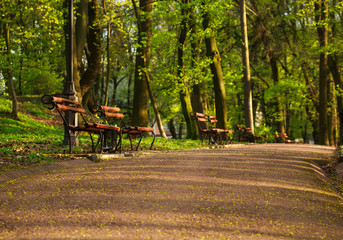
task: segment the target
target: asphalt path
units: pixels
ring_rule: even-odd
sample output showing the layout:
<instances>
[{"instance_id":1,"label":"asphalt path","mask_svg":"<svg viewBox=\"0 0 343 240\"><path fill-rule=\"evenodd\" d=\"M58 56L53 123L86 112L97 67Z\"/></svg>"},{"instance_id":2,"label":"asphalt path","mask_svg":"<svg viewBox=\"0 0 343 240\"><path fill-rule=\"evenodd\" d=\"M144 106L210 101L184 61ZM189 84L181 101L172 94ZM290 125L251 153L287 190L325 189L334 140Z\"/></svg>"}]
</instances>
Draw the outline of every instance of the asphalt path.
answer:
<instances>
[{"instance_id":1,"label":"asphalt path","mask_svg":"<svg viewBox=\"0 0 343 240\"><path fill-rule=\"evenodd\" d=\"M334 148L321 146L294 144L258 144L254 145L233 146L226 148L163 152L93 163L85 160L69 166L45 169L0 182L0 239L125 239L343 239L343 206L342 199L335 191L315 163L334 155Z\"/></svg>"}]
</instances>

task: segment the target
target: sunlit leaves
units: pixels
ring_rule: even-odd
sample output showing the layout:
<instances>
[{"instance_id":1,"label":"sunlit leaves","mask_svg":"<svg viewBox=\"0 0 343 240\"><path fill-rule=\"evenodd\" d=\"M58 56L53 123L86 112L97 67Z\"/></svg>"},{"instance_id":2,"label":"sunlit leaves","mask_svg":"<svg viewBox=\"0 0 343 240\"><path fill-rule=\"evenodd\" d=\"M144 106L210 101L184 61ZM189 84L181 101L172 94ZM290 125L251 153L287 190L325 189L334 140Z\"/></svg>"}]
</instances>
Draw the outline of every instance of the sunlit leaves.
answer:
<instances>
[{"instance_id":1,"label":"sunlit leaves","mask_svg":"<svg viewBox=\"0 0 343 240\"><path fill-rule=\"evenodd\" d=\"M19 94L31 94L29 88L35 86L34 82L30 82L26 77L24 80L24 84L18 83L17 79L22 79L22 72L41 71L43 67L49 72L54 72L51 76L61 75L65 66L62 55L64 48L63 15L62 10L62 2L57 0L11 1L5 1L0 6L0 14L3 16L2 21L7 22L10 28L10 45L13 57L11 66L17 90L21 86ZM62 85L59 77L53 77L54 85L58 84ZM4 48L4 42L1 34L0 39L0 48ZM2 69L6 69L7 65L2 64Z\"/></svg>"}]
</instances>

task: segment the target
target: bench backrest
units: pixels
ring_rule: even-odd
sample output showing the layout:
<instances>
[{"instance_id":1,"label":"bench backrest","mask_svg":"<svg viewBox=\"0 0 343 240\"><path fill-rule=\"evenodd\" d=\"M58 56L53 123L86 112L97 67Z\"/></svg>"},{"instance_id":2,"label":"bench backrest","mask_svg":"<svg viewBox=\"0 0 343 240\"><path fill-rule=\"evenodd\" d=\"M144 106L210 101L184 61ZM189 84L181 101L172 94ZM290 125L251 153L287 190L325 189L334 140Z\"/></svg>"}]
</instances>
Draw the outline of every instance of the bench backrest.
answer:
<instances>
[{"instance_id":1,"label":"bench backrest","mask_svg":"<svg viewBox=\"0 0 343 240\"><path fill-rule=\"evenodd\" d=\"M208 118L205 114L197 112L195 112L194 116L197 123L197 125L200 131L202 131L208 128L208 122L209 122Z\"/></svg>"},{"instance_id":2,"label":"bench backrest","mask_svg":"<svg viewBox=\"0 0 343 240\"><path fill-rule=\"evenodd\" d=\"M115 107L103 106L95 105L93 108L93 110L99 114L100 114L100 118L101 117L105 120L106 124L114 125L118 125L121 127L126 127L126 125L123 119L124 118L124 114L120 113L120 109L121 110L119 107Z\"/></svg>"},{"instance_id":3,"label":"bench backrest","mask_svg":"<svg viewBox=\"0 0 343 240\"><path fill-rule=\"evenodd\" d=\"M56 109L61 117L65 126L73 126L77 125L76 121L78 121L77 117L75 118L75 122L73 123L68 122L64 113L65 112L70 112L75 113L80 115L85 123L87 123L87 118L83 115L86 114L86 110L82 108L81 104L79 102L64 98L47 95L42 96L42 102L46 104L51 104L50 110L51 109Z\"/></svg>"},{"instance_id":4,"label":"bench backrest","mask_svg":"<svg viewBox=\"0 0 343 240\"><path fill-rule=\"evenodd\" d=\"M288 138L288 135L285 133L276 133L277 138Z\"/></svg>"},{"instance_id":5,"label":"bench backrest","mask_svg":"<svg viewBox=\"0 0 343 240\"><path fill-rule=\"evenodd\" d=\"M216 128L216 124L218 123L218 120L217 120L215 115L210 115L209 118L209 120L211 128Z\"/></svg>"}]
</instances>

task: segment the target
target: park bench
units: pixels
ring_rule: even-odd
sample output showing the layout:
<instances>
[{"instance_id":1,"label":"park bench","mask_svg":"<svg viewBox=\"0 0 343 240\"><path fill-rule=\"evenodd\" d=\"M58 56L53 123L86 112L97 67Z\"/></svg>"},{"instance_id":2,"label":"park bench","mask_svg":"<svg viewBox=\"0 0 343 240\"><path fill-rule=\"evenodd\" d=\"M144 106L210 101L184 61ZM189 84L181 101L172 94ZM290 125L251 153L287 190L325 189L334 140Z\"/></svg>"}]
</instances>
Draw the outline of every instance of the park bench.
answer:
<instances>
[{"instance_id":1,"label":"park bench","mask_svg":"<svg viewBox=\"0 0 343 240\"><path fill-rule=\"evenodd\" d=\"M234 130L228 130L217 128L216 129L215 125L218 121L215 116L211 115L212 116L207 116L206 114L195 112L194 115L198 128L200 136L200 140L203 141L207 139L208 139L209 143L210 144L215 143L219 143L220 145L223 141L223 139L231 142L231 138L230 134L232 134Z\"/></svg>"},{"instance_id":2,"label":"park bench","mask_svg":"<svg viewBox=\"0 0 343 240\"><path fill-rule=\"evenodd\" d=\"M119 125L121 130L121 135L125 135L129 138L130 144L130 149L133 150L135 149L137 151L140 147L143 136L147 135L150 133L152 134L153 138L152 142L150 143L150 147L149 149L151 150L155 141L155 136L154 129L149 127L131 126L127 126L123 118L124 118L124 114L120 113L121 108L117 107L114 107L104 106L95 105L93 108L94 112L97 112L101 118L105 121L106 124L113 125ZM132 137L138 138L136 142L136 145L134 149L133 145L133 141Z\"/></svg>"},{"instance_id":3,"label":"park bench","mask_svg":"<svg viewBox=\"0 0 343 240\"><path fill-rule=\"evenodd\" d=\"M89 134L92 144L92 151L93 153L97 152L98 147L100 144L100 151L102 154L105 148L103 148L104 138L105 133L111 132L113 139L119 137L119 141L121 140L120 129L119 127L104 124L96 123L91 119L94 117L89 114L88 115L86 110L82 108L81 104L79 102L64 98L57 97L49 95L44 95L41 99L44 104L52 105L48 109L56 109L62 119L65 129L69 131L69 153L72 153L72 144L71 133L87 132ZM79 114L83 123L80 125L76 122L70 122L66 117L66 112L77 114ZM120 144L115 144L111 150L116 151L119 145ZM98 135L96 142L94 136Z\"/></svg>"},{"instance_id":4,"label":"park bench","mask_svg":"<svg viewBox=\"0 0 343 240\"><path fill-rule=\"evenodd\" d=\"M252 132L251 128L245 128L240 125L236 125L237 130L238 134L238 141L241 142L251 142L255 143L256 141L260 141L264 139L264 137L258 136L257 136Z\"/></svg>"},{"instance_id":5,"label":"park bench","mask_svg":"<svg viewBox=\"0 0 343 240\"><path fill-rule=\"evenodd\" d=\"M234 132L234 130L230 130L224 129L216 128L216 123L217 125L218 120L217 120L215 115L212 115L208 116L210 124L210 129L215 130L213 131L218 131L219 135L219 140L221 144L223 141L223 139L226 140L225 143L229 142L232 143L232 135Z\"/></svg>"},{"instance_id":6,"label":"park bench","mask_svg":"<svg viewBox=\"0 0 343 240\"><path fill-rule=\"evenodd\" d=\"M276 138L277 142L282 143L294 143L294 141L293 141L289 139L288 140L288 135L285 133L280 133L276 132Z\"/></svg>"}]
</instances>

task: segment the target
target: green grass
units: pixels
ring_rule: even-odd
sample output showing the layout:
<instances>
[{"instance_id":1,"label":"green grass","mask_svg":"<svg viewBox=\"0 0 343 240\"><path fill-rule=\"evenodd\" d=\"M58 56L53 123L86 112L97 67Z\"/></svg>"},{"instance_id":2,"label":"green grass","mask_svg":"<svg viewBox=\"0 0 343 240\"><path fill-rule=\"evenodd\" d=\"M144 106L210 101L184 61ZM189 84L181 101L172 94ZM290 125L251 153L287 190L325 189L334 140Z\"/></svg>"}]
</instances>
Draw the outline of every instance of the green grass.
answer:
<instances>
[{"instance_id":1,"label":"green grass","mask_svg":"<svg viewBox=\"0 0 343 240\"><path fill-rule=\"evenodd\" d=\"M64 130L59 126L54 124L54 119L61 123L60 117L50 110L40 102L31 102L19 103L19 114L20 122L9 118L11 110L11 101L0 96L0 171L9 171L32 166L48 164L58 161L69 159L71 156L63 154L69 148L63 146ZM201 141L195 140L178 140L172 139L166 140L157 138L154 145L154 150L172 150L190 148L196 148L205 146ZM74 148L72 153L85 153L91 150L91 143L87 134L82 133L79 137L80 147ZM144 149L149 149L152 138L144 138L141 145ZM124 138L123 143L124 150L128 150L129 141Z\"/></svg>"}]
</instances>

